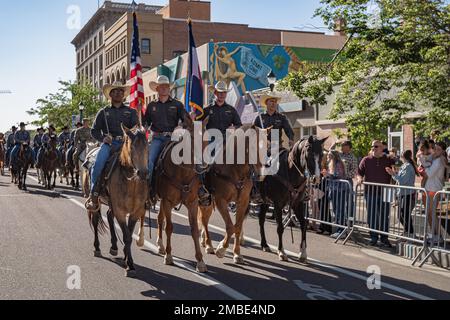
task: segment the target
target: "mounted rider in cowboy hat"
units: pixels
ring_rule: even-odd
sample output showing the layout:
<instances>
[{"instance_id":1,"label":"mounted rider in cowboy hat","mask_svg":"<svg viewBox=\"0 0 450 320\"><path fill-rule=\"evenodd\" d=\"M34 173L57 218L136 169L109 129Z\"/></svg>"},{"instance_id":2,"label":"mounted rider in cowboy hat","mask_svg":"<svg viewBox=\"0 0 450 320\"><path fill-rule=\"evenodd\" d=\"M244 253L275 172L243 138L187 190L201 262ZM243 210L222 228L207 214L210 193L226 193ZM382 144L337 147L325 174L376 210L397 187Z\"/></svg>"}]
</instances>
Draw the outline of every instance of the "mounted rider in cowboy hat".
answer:
<instances>
[{"instance_id":1,"label":"mounted rider in cowboy hat","mask_svg":"<svg viewBox=\"0 0 450 320\"><path fill-rule=\"evenodd\" d=\"M91 174L91 185L90 196L86 204L86 208L92 211L96 211L99 206L99 195L101 186L100 179L104 168L111 154L112 149L120 148L123 143L123 132L122 125L130 129L134 127L138 124L138 115L136 111L124 105L124 101L130 95L130 86L119 83L111 85L108 84L103 87L103 93L107 99L111 100L111 106L104 108L98 112L91 133L92 137L102 144L94 163Z\"/></svg>"},{"instance_id":2,"label":"mounted rider in cowboy hat","mask_svg":"<svg viewBox=\"0 0 450 320\"><path fill-rule=\"evenodd\" d=\"M39 169L41 168L43 155L44 153L44 148L48 148L49 147L49 143L52 137L56 137L56 131L55 126L51 124L48 128L48 132L43 135L41 139L41 146L37 154L36 168ZM56 150L58 154L58 158L61 159L61 155L58 150Z\"/></svg>"},{"instance_id":3,"label":"mounted rider in cowboy hat","mask_svg":"<svg viewBox=\"0 0 450 320\"><path fill-rule=\"evenodd\" d=\"M241 127L242 123L238 113L237 113L236 109L225 102L229 91L227 83L223 81L220 81L214 86L215 102L205 108L204 113L199 120L203 121L207 118L209 118L206 128L207 130L212 129L220 130L224 138L226 134L226 130L233 126L237 129ZM202 182L202 186L199 190L199 202L204 205L211 203L211 195L204 185L205 173L200 176ZM206 170L198 170L200 172Z\"/></svg>"},{"instance_id":4,"label":"mounted rider in cowboy hat","mask_svg":"<svg viewBox=\"0 0 450 320\"><path fill-rule=\"evenodd\" d=\"M170 141L173 131L179 126L180 120L182 123L187 115L188 115L183 103L171 97L170 93L172 86L168 77L164 76L159 76L156 81L149 82L151 90L158 93L158 99L150 103L147 108L144 118L144 124L151 128L153 138L149 148L149 162L148 166L149 172L149 186L151 187L153 172L155 168L156 162L166 142ZM153 196L154 191L150 188Z\"/></svg>"},{"instance_id":5,"label":"mounted rider in cowboy hat","mask_svg":"<svg viewBox=\"0 0 450 320\"><path fill-rule=\"evenodd\" d=\"M10 158L11 152L15 145L15 134L17 130L17 127L13 126L12 127L11 129L12 133L8 135L6 146L7 146L6 157L6 162L5 164L8 168L10 164Z\"/></svg>"},{"instance_id":6,"label":"mounted rider in cowboy hat","mask_svg":"<svg viewBox=\"0 0 450 320\"><path fill-rule=\"evenodd\" d=\"M72 130L70 134L70 142L69 147L67 151L66 158L66 164L64 165L68 166L68 162L70 158L73 158L76 146L75 139L76 131L82 127L83 127L83 124L81 122L77 122L76 127L76 129ZM90 135L90 128L88 128L89 130L89 137Z\"/></svg>"},{"instance_id":7,"label":"mounted rider in cowboy hat","mask_svg":"<svg viewBox=\"0 0 450 320\"><path fill-rule=\"evenodd\" d=\"M10 165L14 164L16 162L18 153L20 151L21 145L25 144L30 145L30 141L31 139L30 134L29 132L25 130L26 125L24 122L20 122L20 130L16 132L14 136L15 144L11 152L10 159ZM33 153L31 147L28 152L29 152Z\"/></svg>"},{"instance_id":8,"label":"mounted rider in cowboy hat","mask_svg":"<svg viewBox=\"0 0 450 320\"><path fill-rule=\"evenodd\" d=\"M39 150L42 146L42 139L44 135L44 131L45 131L43 127L41 127L37 129L37 133L34 138L33 141L33 145L34 157L33 161L36 166L37 161L37 157Z\"/></svg>"}]
</instances>

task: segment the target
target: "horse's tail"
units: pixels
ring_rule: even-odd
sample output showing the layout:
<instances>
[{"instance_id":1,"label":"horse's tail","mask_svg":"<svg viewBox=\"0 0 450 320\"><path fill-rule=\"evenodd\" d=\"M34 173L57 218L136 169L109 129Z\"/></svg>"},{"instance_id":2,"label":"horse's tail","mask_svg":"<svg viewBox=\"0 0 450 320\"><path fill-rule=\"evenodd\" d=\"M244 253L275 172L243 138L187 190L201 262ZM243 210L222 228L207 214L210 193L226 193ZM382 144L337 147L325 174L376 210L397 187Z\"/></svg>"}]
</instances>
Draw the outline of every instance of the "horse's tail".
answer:
<instances>
[{"instance_id":1,"label":"horse's tail","mask_svg":"<svg viewBox=\"0 0 450 320\"><path fill-rule=\"evenodd\" d=\"M93 212L88 210L88 217L91 230L94 230L94 223L98 223L98 231L100 235L103 235L107 233L108 227L104 221L100 211Z\"/></svg>"}]
</instances>

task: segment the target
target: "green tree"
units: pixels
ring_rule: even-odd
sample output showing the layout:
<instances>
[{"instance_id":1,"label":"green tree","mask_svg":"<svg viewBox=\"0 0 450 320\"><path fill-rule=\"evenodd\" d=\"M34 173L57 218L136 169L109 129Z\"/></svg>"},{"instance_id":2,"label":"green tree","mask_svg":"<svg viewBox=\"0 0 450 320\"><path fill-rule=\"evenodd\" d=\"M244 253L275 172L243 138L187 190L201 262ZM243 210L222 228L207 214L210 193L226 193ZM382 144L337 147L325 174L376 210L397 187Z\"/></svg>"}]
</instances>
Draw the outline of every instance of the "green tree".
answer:
<instances>
[{"instance_id":1,"label":"green tree","mask_svg":"<svg viewBox=\"0 0 450 320\"><path fill-rule=\"evenodd\" d=\"M417 133L428 135L434 128L441 131L441 138L450 138L450 50L450 5L440 0L321 0L322 5L316 12L330 28L335 28L337 19L343 19L346 23L344 29L348 37L347 43L336 55L330 65L314 65L306 63L305 68L296 73L291 73L280 85L292 89L300 98L309 98L313 104L325 105L330 94L336 93L336 100L329 119L339 119L346 118L349 135L361 156L367 152L373 139L385 139L389 124L396 127L409 121L414 125ZM424 111L427 115L415 121L405 119L405 115L413 111Z\"/></svg>"},{"instance_id":2,"label":"green tree","mask_svg":"<svg viewBox=\"0 0 450 320\"><path fill-rule=\"evenodd\" d=\"M56 93L50 93L47 97L37 100L35 108L31 108L27 113L38 117L38 119L32 123L35 125L41 126L45 124L53 124L57 130L61 130L64 126L69 125L70 127L72 120L72 115L79 115L79 106L82 102L85 107L83 113L84 117L93 118L100 109L106 105L105 103L99 100L99 91L89 83L81 82L59 81L60 87Z\"/></svg>"}]
</instances>

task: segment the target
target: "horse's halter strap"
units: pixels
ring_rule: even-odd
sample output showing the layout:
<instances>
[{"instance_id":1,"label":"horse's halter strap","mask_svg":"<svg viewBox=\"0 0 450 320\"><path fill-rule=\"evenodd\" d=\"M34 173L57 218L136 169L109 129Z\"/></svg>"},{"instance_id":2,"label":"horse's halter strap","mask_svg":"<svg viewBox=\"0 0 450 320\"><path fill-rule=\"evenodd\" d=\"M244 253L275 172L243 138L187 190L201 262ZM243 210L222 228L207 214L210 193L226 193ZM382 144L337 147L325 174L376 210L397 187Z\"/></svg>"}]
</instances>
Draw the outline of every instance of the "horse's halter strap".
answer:
<instances>
[{"instance_id":1,"label":"horse's halter strap","mask_svg":"<svg viewBox=\"0 0 450 320\"><path fill-rule=\"evenodd\" d=\"M236 181L227 176L222 174L216 170L213 170L213 174L218 178L223 180L231 184L237 189L238 193L238 198L239 198L244 187L246 182L251 179L251 172L249 169L249 175L241 179L236 182Z\"/></svg>"}]
</instances>

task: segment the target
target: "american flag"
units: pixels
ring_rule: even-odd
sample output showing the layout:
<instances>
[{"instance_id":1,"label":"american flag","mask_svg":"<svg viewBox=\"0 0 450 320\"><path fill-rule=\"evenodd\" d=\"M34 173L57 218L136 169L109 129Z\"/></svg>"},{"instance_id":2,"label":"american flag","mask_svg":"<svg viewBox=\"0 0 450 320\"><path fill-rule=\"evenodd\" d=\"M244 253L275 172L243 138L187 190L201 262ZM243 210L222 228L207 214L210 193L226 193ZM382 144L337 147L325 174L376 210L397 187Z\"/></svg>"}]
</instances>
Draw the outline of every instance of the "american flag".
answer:
<instances>
[{"instance_id":1,"label":"american flag","mask_svg":"<svg viewBox=\"0 0 450 320\"><path fill-rule=\"evenodd\" d=\"M134 26L133 35L132 47L131 60L131 69L130 82L131 86L130 97L130 107L137 110L141 108L143 115L146 112L145 99L143 83L141 58L138 26L136 12L133 12L133 28Z\"/></svg>"}]
</instances>

